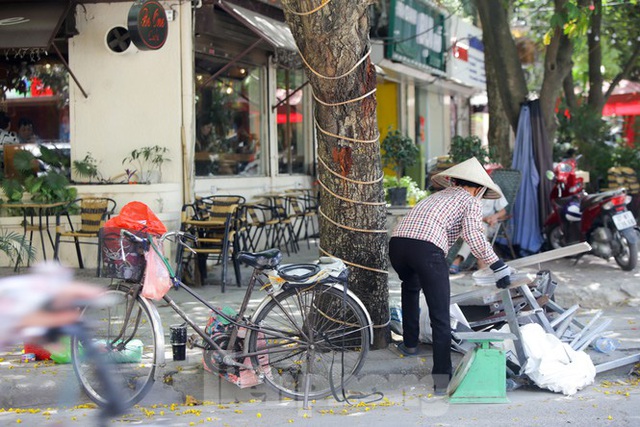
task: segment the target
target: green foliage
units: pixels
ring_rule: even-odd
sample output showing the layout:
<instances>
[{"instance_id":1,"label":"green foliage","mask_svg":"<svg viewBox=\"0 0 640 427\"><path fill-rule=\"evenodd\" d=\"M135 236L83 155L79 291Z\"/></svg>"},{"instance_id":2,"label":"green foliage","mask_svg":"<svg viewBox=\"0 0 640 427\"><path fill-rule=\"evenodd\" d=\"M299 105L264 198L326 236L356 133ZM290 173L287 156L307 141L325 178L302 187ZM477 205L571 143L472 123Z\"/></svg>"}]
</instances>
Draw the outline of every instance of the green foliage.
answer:
<instances>
[{"instance_id":1,"label":"green foliage","mask_svg":"<svg viewBox=\"0 0 640 427\"><path fill-rule=\"evenodd\" d=\"M420 155L420 150L410 137L402 134L399 130L393 130L390 128L387 135L381 143L381 147L383 151L381 157L384 166L394 169L397 180L400 180L406 167L413 166L417 161Z\"/></svg>"},{"instance_id":2,"label":"green foliage","mask_svg":"<svg viewBox=\"0 0 640 427\"><path fill-rule=\"evenodd\" d=\"M601 183L606 182L608 169L614 165L612 157L614 146L606 142L610 134L610 126L597 112L592 110L588 105L583 105L571 112L571 117L567 117L561 114L558 115L559 126L557 134L557 142L561 144L569 144L577 149L578 153L582 154L579 164L580 169L589 171L592 190L597 190Z\"/></svg>"},{"instance_id":3,"label":"green foliage","mask_svg":"<svg viewBox=\"0 0 640 427\"><path fill-rule=\"evenodd\" d=\"M2 179L2 189L7 198L11 202L17 202L21 200L23 196L24 188L18 180L14 179Z\"/></svg>"},{"instance_id":4,"label":"green foliage","mask_svg":"<svg viewBox=\"0 0 640 427\"><path fill-rule=\"evenodd\" d=\"M630 147L623 143L616 146L613 150L612 161L615 166L629 167L635 170L636 174L640 173L640 147Z\"/></svg>"},{"instance_id":5,"label":"green foliage","mask_svg":"<svg viewBox=\"0 0 640 427\"><path fill-rule=\"evenodd\" d=\"M77 195L77 190L71 187L67 175L69 162L60 150L39 146L40 154L36 156L28 150L18 150L13 157L14 168L18 175L14 178L3 178L1 186L9 202L17 202L21 201L24 193L30 193L32 201L48 203L73 200Z\"/></svg>"},{"instance_id":6,"label":"green foliage","mask_svg":"<svg viewBox=\"0 0 640 427\"><path fill-rule=\"evenodd\" d=\"M4 231L0 236L0 251L6 254L9 258L12 264L19 258L22 260L27 260L31 261L35 260L35 248L29 245L29 241L22 235L15 232Z\"/></svg>"},{"instance_id":7,"label":"green foliage","mask_svg":"<svg viewBox=\"0 0 640 427\"><path fill-rule=\"evenodd\" d=\"M407 204L411 201L417 202L425 198L430 194L428 190L421 190L417 183L409 176L404 176L399 179L394 176L385 176L383 180L383 186L385 193L385 197L388 203L389 202L388 191L386 191L390 188L402 187L407 188Z\"/></svg>"},{"instance_id":8,"label":"green foliage","mask_svg":"<svg viewBox=\"0 0 640 427\"><path fill-rule=\"evenodd\" d=\"M161 181L161 170L163 163L171 161L167 154L170 151L165 147L155 145L153 146L147 146L132 150L123 160L121 164L130 163L137 165L140 177L144 181L148 182L150 173L155 170L158 171Z\"/></svg>"},{"instance_id":9,"label":"green foliage","mask_svg":"<svg viewBox=\"0 0 640 427\"><path fill-rule=\"evenodd\" d=\"M482 165L489 163L494 162L497 157L494 152L494 147L484 148L481 141L477 136L470 136L464 137L457 135L452 138L449 154L453 163L459 163L475 156Z\"/></svg>"},{"instance_id":10,"label":"green foliage","mask_svg":"<svg viewBox=\"0 0 640 427\"><path fill-rule=\"evenodd\" d=\"M17 150L14 156L13 161L14 167L17 172L21 175L27 175L33 172L33 171L37 166L37 161L34 155L30 151L24 150Z\"/></svg>"},{"instance_id":11,"label":"green foliage","mask_svg":"<svg viewBox=\"0 0 640 427\"><path fill-rule=\"evenodd\" d=\"M82 160L73 160L73 168L75 172L79 177L84 178L88 178L90 182L94 179L98 179L102 180L102 176L98 170L98 162L89 151Z\"/></svg>"}]
</instances>

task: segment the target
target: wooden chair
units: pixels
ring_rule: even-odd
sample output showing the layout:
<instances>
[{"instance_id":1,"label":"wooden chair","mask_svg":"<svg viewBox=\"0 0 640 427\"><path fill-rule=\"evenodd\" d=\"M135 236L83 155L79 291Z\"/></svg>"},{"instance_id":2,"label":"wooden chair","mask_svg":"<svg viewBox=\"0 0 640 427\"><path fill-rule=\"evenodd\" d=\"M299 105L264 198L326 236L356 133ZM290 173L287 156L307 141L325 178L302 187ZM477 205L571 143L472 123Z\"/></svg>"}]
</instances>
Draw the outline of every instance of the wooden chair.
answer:
<instances>
[{"instance_id":1,"label":"wooden chair","mask_svg":"<svg viewBox=\"0 0 640 427\"><path fill-rule=\"evenodd\" d=\"M100 229L104 223L115 211L117 203L112 199L108 198L80 198L71 202L61 211L56 214L56 231L54 247L54 259L59 261L59 256L60 244L65 243L74 243L79 264L79 268L84 269L84 265L80 245L84 244L89 245L95 245L99 247L99 233ZM80 228L75 229L70 217L76 214L80 214L81 222ZM100 276L101 269L100 252L98 249L97 262L97 275ZM61 219L66 216L69 226L69 230L63 225Z\"/></svg>"},{"instance_id":2,"label":"wooden chair","mask_svg":"<svg viewBox=\"0 0 640 427\"><path fill-rule=\"evenodd\" d=\"M267 206L255 203L244 203L239 207L240 211L239 215L240 221L238 232L238 241L243 251L255 252L269 248L269 238L271 230L277 223L277 221L271 221L271 209Z\"/></svg>"},{"instance_id":3,"label":"wooden chair","mask_svg":"<svg viewBox=\"0 0 640 427\"><path fill-rule=\"evenodd\" d=\"M292 223L295 235L296 241L303 239L307 241L307 245L310 250L310 238L316 234L315 224L314 219L317 215L317 206L309 196L303 193L288 193L288 201L291 212ZM310 228L312 232L310 234Z\"/></svg>"},{"instance_id":4,"label":"wooden chair","mask_svg":"<svg viewBox=\"0 0 640 427\"><path fill-rule=\"evenodd\" d=\"M284 195L281 195L276 197L271 198L273 217L271 217L277 221L277 226L273 235L272 247L279 247L283 246L289 256L291 252L297 253L298 249L298 245L296 233L294 229L294 224L296 220L296 215L290 204L291 199Z\"/></svg>"},{"instance_id":5,"label":"wooden chair","mask_svg":"<svg viewBox=\"0 0 640 427\"><path fill-rule=\"evenodd\" d=\"M190 263L190 259L195 258L200 279L200 284L203 285L207 276L207 261L211 256L215 256L218 263L222 265L222 292L226 291L228 262L232 261L235 273L237 286L241 287L241 277L240 266L237 259L238 247L238 241L236 237L239 222L239 206L246 200L241 196L211 196L204 198L197 198L193 204L183 206L181 230L189 232L197 237L197 244L192 248L196 255L196 257L187 257L186 263Z\"/></svg>"}]
</instances>

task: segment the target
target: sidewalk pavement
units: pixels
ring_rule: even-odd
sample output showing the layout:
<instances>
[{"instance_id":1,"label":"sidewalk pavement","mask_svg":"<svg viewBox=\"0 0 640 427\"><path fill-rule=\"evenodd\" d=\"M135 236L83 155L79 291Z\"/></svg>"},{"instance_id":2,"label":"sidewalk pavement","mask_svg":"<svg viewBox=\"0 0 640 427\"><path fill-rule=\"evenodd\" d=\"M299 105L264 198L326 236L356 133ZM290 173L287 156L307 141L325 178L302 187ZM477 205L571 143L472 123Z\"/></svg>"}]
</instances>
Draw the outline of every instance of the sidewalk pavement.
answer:
<instances>
[{"instance_id":1,"label":"sidewalk pavement","mask_svg":"<svg viewBox=\"0 0 640 427\"><path fill-rule=\"evenodd\" d=\"M169 325L183 322L173 310L159 302L158 306L165 330L167 363L151 391L134 412L133 418L121 421L146 424L144 415L153 407L184 403L188 396L206 404L198 407L201 412L208 407L216 419L229 421L231 425L260 425L261 413L270 413L270 426L305 419L310 417L341 412L345 415L358 415L358 425L384 425L397 413L404 418L411 411L415 425L424 425L444 421L449 426L451 413L456 412L456 425L463 425L474 420L473 425L501 425L496 420L528 419L535 414L533 425L558 425L563 413L571 413L575 420L607 422L609 416L627 420L632 425L640 395L637 382L628 376L633 364L598 374L594 384L569 397L531 387L521 388L508 393L511 405L450 405L444 400L431 396L432 383L430 373L432 362L431 347L426 344L421 345L421 355L417 357L401 357L390 348L371 351L357 380L349 384L349 390L365 393L376 391L384 393L386 399L378 403L360 405L361 411L330 398L313 403L310 412L302 408L302 403L281 399L265 385L242 390L203 370L201 352L197 349L187 350L187 361L173 363L168 336ZM620 341L620 347L609 355L587 350L596 365L640 352L637 307L640 296L637 272L622 272L613 262L607 263L594 257L585 257L576 264L570 259L555 260L532 268L533 272L548 269L557 282L556 301L564 308L580 303L579 317L587 322L596 309L604 309L603 317L611 317L610 334ZM79 389L71 366L48 363L20 363L20 348L0 354L0 408L67 408L82 412L76 405L90 402ZM220 269L215 267L209 278L215 283L194 289L214 305L238 307L244 295L245 286L228 285L225 294L220 293L219 279ZM185 292L171 290L173 299L199 324L206 325L209 312ZM317 247L308 249L303 241L300 252L283 258L286 263L309 262L318 258ZM469 273L452 276L452 295L476 288ZM392 270L389 279L390 304L400 304L400 282ZM0 423L22 417L21 422L31 418L24 414L0 412ZM92 270L78 271L77 276L91 282L108 283L109 279L91 278ZM256 290L249 306L255 308L265 295ZM154 425L173 425L174 421L154 416ZM388 408L369 419L364 415L372 409ZM555 415L537 403L559 406ZM248 282L250 270L243 267L243 282ZM454 367L463 356L453 352ZM0 275L13 274L7 269L1 269ZM493 422L489 424L478 423L478 418ZM252 416L241 417L245 410ZM332 425L328 419L321 425Z\"/></svg>"}]
</instances>

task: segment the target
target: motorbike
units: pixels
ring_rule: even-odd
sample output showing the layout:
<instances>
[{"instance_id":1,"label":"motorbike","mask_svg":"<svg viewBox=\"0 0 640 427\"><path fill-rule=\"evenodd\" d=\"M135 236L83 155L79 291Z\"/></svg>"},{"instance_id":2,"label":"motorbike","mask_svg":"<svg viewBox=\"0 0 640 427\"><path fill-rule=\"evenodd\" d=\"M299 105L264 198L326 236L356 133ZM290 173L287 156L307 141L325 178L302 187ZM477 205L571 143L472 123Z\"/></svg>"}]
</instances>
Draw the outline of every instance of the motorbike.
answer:
<instances>
[{"instance_id":1,"label":"motorbike","mask_svg":"<svg viewBox=\"0 0 640 427\"><path fill-rule=\"evenodd\" d=\"M546 177L555 182L550 196L552 207L552 211L545 221L544 226L545 243L551 250L585 241L591 245L591 254L607 260L613 257L622 270L631 271L636 268L638 255L636 227L636 221L633 215L626 207L632 200L624 189L609 190L589 195L585 190L583 178L576 175L578 157L560 161L552 171L547 171Z\"/></svg>"}]
</instances>

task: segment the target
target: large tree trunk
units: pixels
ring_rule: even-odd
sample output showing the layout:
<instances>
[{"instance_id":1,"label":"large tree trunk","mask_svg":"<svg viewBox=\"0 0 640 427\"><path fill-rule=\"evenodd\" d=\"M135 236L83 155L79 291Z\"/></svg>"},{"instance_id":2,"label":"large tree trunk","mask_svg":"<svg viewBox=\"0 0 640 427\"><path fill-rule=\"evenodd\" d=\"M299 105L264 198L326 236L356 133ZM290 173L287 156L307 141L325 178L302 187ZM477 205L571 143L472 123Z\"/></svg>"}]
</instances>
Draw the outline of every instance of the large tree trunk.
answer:
<instances>
[{"instance_id":1,"label":"large tree trunk","mask_svg":"<svg viewBox=\"0 0 640 427\"><path fill-rule=\"evenodd\" d=\"M594 12L591 17L590 30L587 36L588 44L589 86L588 99L588 103L592 110L600 113L604 107L605 101L603 90L603 77L601 69L602 63L601 35L602 13L602 2L599 0L594 0Z\"/></svg>"},{"instance_id":2,"label":"large tree trunk","mask_svg":"<svg viewBox=\"0 0 640 427\"><path fill-rule=\"evenodd\" d=\"M515 134L516 133L521 104L527 100L528 91L524 74L519 58L516 45L510 30L508 17L507 4L499 0L474 0L482 23L483 33L483 40L488 49L498 54L487 56L500 77L498 85L505 112ZM572 67L571 57L572 51L572 44L561 28L557 28L545 53L545 70L543 83L539 96L541 109L547 132L548 141L552 142L556 127L555 114L555 102L561 88L563 80ZM557 13L563 9L568 0L554 0L554 6Z\"/></svg>"},{"instance_id":3,"label":"large tree trunk","mask_svg":"<svg viewBox=\"0 0 640 427\"><path fill-rule=\"evenodd\" d=\"M550 144L553 144L557 124L555 116L556 101L561 92L565 78L570 73L573 64L572 59L573 45L567 35L565 35L562 28L555 28L551 41L546 50L544 64L545 68L542 86L539 97L541 110L547 133L547 137ZM565 7L568 0L555 0L554 3L556 13L560 13Z\"/></svg>"},{"instance_id":4,"label":"large tree trunk","mask_svg":"<svg viewBox=\"0 0 640 427\"><path fill-rule=\"evenodd\" d=\"M488 59L499 78L497 83L504 110L512 129L516 132L521 105L526 99L528 93L523 69L520 62L516 44L510 31L508 13L502 0L474 0L482 24L483 42L488 50L493 50L494 54L489 54Z\"/></svg>"},{"instance_id":5,"label":"large tree trunk","mask_svg":"<svg viewBox=\"0 0 640 427\"><path fill-rule=\"evenodd\" d=\"M370 51L368 10L371 1L352 0L326 3L318 8L319 2L284 0L283 4L286 18L302 56L307 64L306 72L313 90L318 148L318 178L320 185L320 219L321 253L343 259L351 269L350 287L362 300L369 311L375 325L386 325L389 319L387 272L387 249L386 218L376 112L376 72L368 57L363 62L359 61ZM390 330L385 326L375 329L374 347L378 348L387 347ZM343 76L337 79L325 78ZM314 13L304 13L316 9Z\"/></svg>"},{"instance_id":6,"label":"large tree trunk","mask_svg":"<svg viewBox=\"0 0 640 427\"><path fill-rule=\"evenodd\" d=\"M490 60L494 52L492 49L485 49L485 68L489 118L488 139L491 147L495 147L500 163L507 168L511 167L512 159L512 155L510 145L511 130L510 123L505 113L499 89L500 75L494 67L494 61Z\"/></svg>"}]
</instances>

